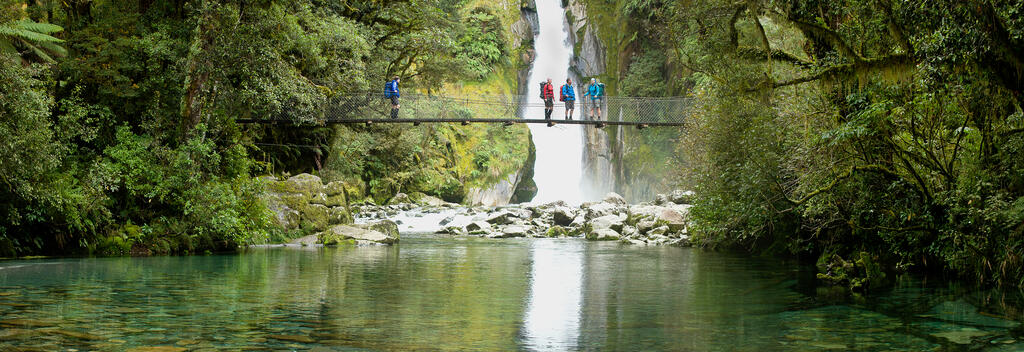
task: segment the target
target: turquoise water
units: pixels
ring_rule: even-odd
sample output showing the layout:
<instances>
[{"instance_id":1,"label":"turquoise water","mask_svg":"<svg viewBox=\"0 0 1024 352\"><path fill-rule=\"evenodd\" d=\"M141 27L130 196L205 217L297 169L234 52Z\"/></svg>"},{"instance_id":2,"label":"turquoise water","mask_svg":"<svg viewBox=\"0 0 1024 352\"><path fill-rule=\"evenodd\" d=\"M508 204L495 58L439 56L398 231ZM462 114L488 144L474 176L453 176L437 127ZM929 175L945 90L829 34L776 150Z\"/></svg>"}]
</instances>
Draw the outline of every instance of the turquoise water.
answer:
<instances>
[{"instance_id":1,"label":"turquoise water","mask_svg":"<svg viewBox=\"0 0 1024 352\"><path fill-rule=\"evenodd\" d=\"M136 258L100 258L0 261L0 350L123 350L146 351L201 350L480 350L542 350L805 351L836 350L892 351L1024 350L1024 340L1016 296L905 279L894 291L857 301L837 301L818 298L805 270L793 263L670 247L636 247L568 239L515 239L441 238L424 235L404 237L400 245L389 247L328 248L256 248L237 255Z\"/></svg>"}]
</instances>

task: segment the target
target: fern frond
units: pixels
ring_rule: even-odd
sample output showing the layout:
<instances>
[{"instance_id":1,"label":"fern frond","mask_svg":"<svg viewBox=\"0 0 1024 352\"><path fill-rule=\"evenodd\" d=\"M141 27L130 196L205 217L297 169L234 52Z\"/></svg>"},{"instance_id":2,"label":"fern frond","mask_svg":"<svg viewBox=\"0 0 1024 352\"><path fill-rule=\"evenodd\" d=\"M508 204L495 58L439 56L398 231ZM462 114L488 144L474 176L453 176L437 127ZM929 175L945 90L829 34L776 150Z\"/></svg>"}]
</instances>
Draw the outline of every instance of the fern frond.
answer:
<instances>
[{"instance_id":1,"label":"fern frond","mask_svg":"<svg viewBox=\"0 0 1024 352\"><path fill-rule=\"evenodd\" d=\"M22 20L15 22L16 28L19 28L38 33L45 34L49 34L63 31L63 28L60 26L48 23L42 23L34 22L30 20Z\"/></svg>"}]
</instances>

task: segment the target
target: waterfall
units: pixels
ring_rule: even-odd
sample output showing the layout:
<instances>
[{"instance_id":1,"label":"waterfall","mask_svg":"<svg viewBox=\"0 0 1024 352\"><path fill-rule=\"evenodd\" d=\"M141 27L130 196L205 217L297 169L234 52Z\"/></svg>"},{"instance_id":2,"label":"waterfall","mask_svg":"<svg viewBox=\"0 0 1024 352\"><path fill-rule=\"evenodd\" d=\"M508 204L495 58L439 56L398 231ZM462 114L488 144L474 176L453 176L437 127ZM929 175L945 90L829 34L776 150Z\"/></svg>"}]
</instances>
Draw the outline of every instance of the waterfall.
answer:
<instances>
[{"instance_id":1,"label":"waterfall","mask_svg":"<svg viewBox=\"0 0 1024 352\"><path fill-rule=\"evenodd\" d=\"M562 200L570 204L578 204L585 200L581 188L583 176L583 140L582 125L558 125L552 128L541 124L532 124L530 127L536 149L536 158L534 180L537 184L538 192L532 202L541 203ZM527 100L537 107L530 107L523 110L524 118L544 118L544 109L540 105L540 90L539 83L551 78L556 97L552 120L563 120L565 115L564 103L557 101L558 91L569 75L569 67L572 56L572 44L569 39L569 27L559 0L536 0L537 7L539 30L534 42L536 55L527 83L528 91ZM577 92L577 104L573 119L579 119L584 116L582 104L579 104L580 96L579 82L573 82Z\"/></svg>"}]
</instances>

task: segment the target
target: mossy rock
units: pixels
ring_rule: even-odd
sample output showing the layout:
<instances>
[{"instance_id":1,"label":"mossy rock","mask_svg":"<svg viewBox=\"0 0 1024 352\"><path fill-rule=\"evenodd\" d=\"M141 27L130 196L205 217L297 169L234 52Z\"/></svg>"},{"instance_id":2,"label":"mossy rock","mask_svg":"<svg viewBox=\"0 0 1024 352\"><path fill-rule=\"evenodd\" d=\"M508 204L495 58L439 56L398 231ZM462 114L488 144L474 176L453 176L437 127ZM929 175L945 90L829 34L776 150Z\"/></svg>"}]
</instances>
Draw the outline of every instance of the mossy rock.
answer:
<instances>
[{"instance_id":1,"label":"mossy rock","mask_svg":"<svg viewBox=\"0 0 1024 352\"><path fill-rule=\"evenodd\" d=\"M377 222L369 224L357 225L362 228L379 232L384 234L397 240L400 236L398 224L392 221L388 220L382 220Z\"/></svg>"},{"instance_id":2,"label":"mossy rock","mask_svg":"<svg viewBox=\"0 0 1024 352\"><path fill-rule=\"evenodd\" d=\"M349 224L353 223L354 219L349 210L343 207L331 207L328 212L329 222L330 225L345 224Z\"/></svg>"},{"instance_id":3,"label":"mossy rock","mask_svg":"<svg viewBox=\"0 0 1024 352\"><path fill-rule=\"evenodd\" d=\"M382 226L376 228L387 231L392 231L389 225L394 225L394 233L392 234L381 232L374 229L375 225L336 225L331 227L324 231L317 234L319 243L326 245L334 245L344 243L348 240L375 242L385 244L392 244L398 242L397 231L397 225L391 222Z\"/></svg>"},{"instance_id":4,"label":"mossy rock","mask_svg":"<svg viewBox=\"0 0 1024 352\"><path fill-rule=\"evenodd\" d=\"M344 196L346 192L347 184L343 182L339 181L330 182L323 187L323 192L329 197L336 196L340 196L338 195Z\"/></svg>"},{"instance_id":5,"label":"mossy rock","mask_svg":"<svg viewBox=\"0 0 1024 352\"><path fill-rule=\"evenodd\" d=\"M557 225L551 227L546 231L545 236L548 237L566 237L570 236L570 232L564 227Z\"/></svg>"},{"instance_id":6,"label":"mossy rock","mask_svg":"<svg viewBox=\"0 0 1024 352\"><path fill-rule=\"evenodd\" d=\"M301 216L301 222L300 227L312 231L321 231L330 226L332 221L331 219L330 208L319 204L308 204L298 210Z\"/></svg>"}]
</instances>

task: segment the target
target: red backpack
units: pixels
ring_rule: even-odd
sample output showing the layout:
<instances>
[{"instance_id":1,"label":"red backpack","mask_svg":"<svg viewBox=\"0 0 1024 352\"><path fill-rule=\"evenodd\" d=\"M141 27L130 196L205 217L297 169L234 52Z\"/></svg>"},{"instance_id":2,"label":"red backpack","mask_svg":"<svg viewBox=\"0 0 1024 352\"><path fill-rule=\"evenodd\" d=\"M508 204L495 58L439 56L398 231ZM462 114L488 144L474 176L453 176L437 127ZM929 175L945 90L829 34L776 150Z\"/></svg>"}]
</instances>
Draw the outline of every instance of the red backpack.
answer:
<instances>
[{"instance_id":1,"label":"red backpack","mask_svg":"<svg viewBox=\"0 0 1024 352\"><path fill-rule=\"evenodd\" d=\"M560 87L559 97L559 101L565 102L564 101L566 100L565 91L565 85L564 85Z\"/></svg>"}]
</instances>

